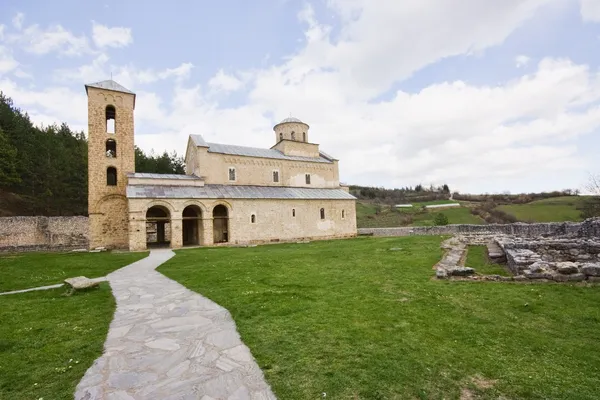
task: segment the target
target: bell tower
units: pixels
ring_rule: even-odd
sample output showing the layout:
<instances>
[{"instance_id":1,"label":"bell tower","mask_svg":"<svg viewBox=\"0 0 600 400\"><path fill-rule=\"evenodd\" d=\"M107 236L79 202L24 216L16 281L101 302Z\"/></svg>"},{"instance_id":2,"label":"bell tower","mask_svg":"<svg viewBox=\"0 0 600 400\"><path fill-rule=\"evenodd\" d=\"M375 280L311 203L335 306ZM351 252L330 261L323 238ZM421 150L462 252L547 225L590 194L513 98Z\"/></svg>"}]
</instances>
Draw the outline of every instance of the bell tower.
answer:
<instances>
[{"instance_id":1,"label":"bell tower","mask_svg":"<svg viewBox=\"0 0 600 400\"><path fill-rule=\"evenodd\" d=\"M127 173L135 172L134 137L134 120L135 94L112 80L108 80L85 85L88 101L88 203L89 225L89 248L101 247L114 248L128 248L129 242L128 202L126 197Z\"/></svg>"}]
</instances>

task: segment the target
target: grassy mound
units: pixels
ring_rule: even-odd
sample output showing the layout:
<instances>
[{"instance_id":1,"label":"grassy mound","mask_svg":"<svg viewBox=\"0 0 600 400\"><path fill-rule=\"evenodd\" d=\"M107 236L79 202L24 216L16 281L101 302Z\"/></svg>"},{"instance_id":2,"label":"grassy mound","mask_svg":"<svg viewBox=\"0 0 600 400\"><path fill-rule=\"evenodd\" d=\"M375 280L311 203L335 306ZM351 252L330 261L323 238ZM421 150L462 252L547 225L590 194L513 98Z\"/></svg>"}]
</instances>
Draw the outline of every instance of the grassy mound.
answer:
<instances>
[{"instance_id":1,"label":"grassy mound","mask_svg":"<svg viewBox=\"0 0 600 400\"><path fill-rule=\"evenodd\" d=\"M499 206L498 209L514 216L520 221L527 222L553 222L576 221L582 221L580 209L587 199L581 196L564 196L534 201L526 204L504 205Z\"/></svg>"}]
</instances>

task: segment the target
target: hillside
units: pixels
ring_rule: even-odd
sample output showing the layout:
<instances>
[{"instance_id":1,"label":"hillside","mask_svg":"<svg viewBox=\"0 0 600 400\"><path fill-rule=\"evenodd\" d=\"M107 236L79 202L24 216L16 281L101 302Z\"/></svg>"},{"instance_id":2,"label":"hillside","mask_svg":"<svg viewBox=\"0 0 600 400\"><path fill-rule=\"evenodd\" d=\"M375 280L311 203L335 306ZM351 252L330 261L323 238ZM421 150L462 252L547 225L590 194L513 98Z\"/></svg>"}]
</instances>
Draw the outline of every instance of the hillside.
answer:
<instances>
[{"instance_id":1,"label":"hillside","mask_svg":"<svg viewBox=\"0 0 600 400\"><path fill-rule=\"evenodd\" d=\"M411 203L413 208L400 208L376 202L361 200L357 201L357 224L359 228L380 227L415 226L427 226L434 225L434 219L437 213L444 214L448 219L448 224L476 224L524 222L528 223L541 222L548 222L581 221L585 218L600 215L600 198L589 196L559 196L536 200L521 204L508 204L498 205L492 201L460 201L461 208L424 209L426 205L457 203L452 200L436 200L429 202L421 202Z\"/></svg>"},{"instance_id":2,"label":"hillside","mask_svg":"<svg viewBox=\"0 0 600 400\"><path fill-rule=\"evenodd\" d=\"M553 198L538 200L525 204L499 205L497 208L515 217L522 222L550 222L579 221L583 220L582 211L587 202L594 199L590 197L580 196L566 196Z\"/></svg>"},{"instance_id":3,"label":"hillside","mask_svg":"<svg viewBox=\"0 0 600 400\"><path fill-rule=\"evenodd\" d=\"M448 219L448 224L483 224L486 222L481 218L472 214L468 207L432 209L425 209L425 205L434 205L452 202L447 200L438 201L414 203L412 208L397 208L393 206L383 205L375 203L362 201L358 201L356 206L357 214L357 224L358 228L377 227L418 226L433 226L435 215L440 213L445 215Z\"/></svg>"}]
</instances>

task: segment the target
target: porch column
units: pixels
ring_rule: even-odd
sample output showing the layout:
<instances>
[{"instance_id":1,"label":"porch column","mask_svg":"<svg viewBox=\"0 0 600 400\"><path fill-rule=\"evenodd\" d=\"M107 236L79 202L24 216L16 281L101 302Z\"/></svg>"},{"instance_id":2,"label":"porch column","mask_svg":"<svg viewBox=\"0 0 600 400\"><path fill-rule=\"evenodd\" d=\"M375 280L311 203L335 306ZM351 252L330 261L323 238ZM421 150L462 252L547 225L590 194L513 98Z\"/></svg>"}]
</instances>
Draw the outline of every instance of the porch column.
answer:
<instances>
[{"instance_id":1,"label":"porch column","mask_svg":"<svg viewBox=\"0 0 600 400\"><path fill-rule=\"evenodd\" d=\"M201 227L202 225L201 245L204 246L211 246L214 244L213 227L213 218L204 218L203 217Z\"/></svg>"},{"instance_id":2,"label":"porch column","mask_svg":"<svg viewBox=\"0 0 600 400\"><path fill-rule=\"evenodd\" d=\"M182 220L181 218L177 219L173 218L171 220L171 242L170 247L173 248L181 248L183 244L182 241Z\"/></svg>"}]
</instances>

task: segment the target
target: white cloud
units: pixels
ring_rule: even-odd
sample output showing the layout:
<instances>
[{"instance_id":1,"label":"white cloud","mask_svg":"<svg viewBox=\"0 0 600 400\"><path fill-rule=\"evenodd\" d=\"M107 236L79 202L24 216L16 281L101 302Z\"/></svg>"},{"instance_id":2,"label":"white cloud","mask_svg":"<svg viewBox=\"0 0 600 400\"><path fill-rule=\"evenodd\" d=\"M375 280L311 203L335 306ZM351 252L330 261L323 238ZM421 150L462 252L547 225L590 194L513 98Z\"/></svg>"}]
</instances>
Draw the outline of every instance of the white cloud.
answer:
<instances>
[{"instance_id":1,"label":"white cloud","mask_svg":"<svg viewBox=\"0 0 600 400\"><path fill-rule=\"evenodd\" d=\"M4 34L5 26L1 24L0 25L0 40L3 40L4 38Z\"/></svg>"},{"instance_id":2,"label":"white cloud","mask_svg":"<svg viewBox=\"0 0 600 400\"><path fill-rule=\"evenodd\" d=\"M515 58L516 67L519 68L526 66L529 63L530 59L531 58L525 55L520 55Z\"/></svg>"},{"instance_id":3,"label":"white cloud","mask_svg":"<svg viewBox=\"0 0 600 400\"><path fill-rule=\"evenodd\" d=\"M393 83L404 79L425 66L456 54L471 54L499 44L520 26L538 9L553 0L508 0L503 2L457 1L409 0L401 2L354 0L330 0L331 5L343 22L338 31L318 21L312 8L307 5L299 17L306 25L303 47L279 64L252 71L236 71L235 76L220 70L205 83L187 83L193 66L190 62L162 70L138 68L132 65L110 65L108 56L103 54L76 70L64 70L56 76L69 81L76 79L89 82L107 78L111 70L115 80L131 89L145 83L145 90L137 90L136 121L136 144L145 149L185 151L187 134L201 133L210 141L265 147L273 145L272 125L291 111L311 125L310 140L321 144L322 149L340 159L341 179L349 183L391 186L442 183L468 191L479 191L483 188L522 190L518 182L527 181L526 190L546 190L576 185L572 178L591 162L581 157L577 144L578 138L600 129L600 78L597 72L567 59L543 58L531 73L494 85L475 85L458 80L450 82L428 82L419 92L394 91ZM87 115L83 91L72 92L53 87L43 91L25 90L4 79L0 83L21 107L32 110L32 118L64 120L76 126L85 126ZM235 107L223 107L213 94L218 90L224 95L243 87L249 90L245 104ZM173 78L177 83L168 95L154 93L150 83ZM531 61L520 56L514 59L518 66Z\"/></svg>"},{"instance_id":4,"label":"white cloud","mask_svg":"<svg viewBox=\"0 0 600 400\"><path fill-rule=\"evenodd\" d=\"M141 84L149 84L160 80L164 80L172 78L179 82L188 79L194 64L188 63L182 63L178 67L165 69L158 71L151 69L140 69L132 65L128 65L122 66L109 64L109 58L105 53L101 53L89 63L75 68L59 69L54 71L54 77L57 82L71 82L75 80L82 82L92 82L107 79L112 75L114 79L127 88L132 89Z\"/></svg>"},{"instance_id":5,"label":"white cloud","mask_svg":"<svg viewBox=\"0 0 600 400\"><path fill-rule=\"evenodd\" d=\"M13 20L13 24L19 29L18 33L13 33L6 35L6 43L13 45L18 45L26 51L38 55L44 55L52 52L72 56L77 56L85 54L92 53L87 37L85 35L77 36L60 25L52 25L45 29L36 24L25 27L22 26L23 14L19 13Z\"/></svg>"},{"instance_id":6,"label":"white cloud","mask_svg":"<svg viewBox=\"0 0 600 400\"><path fill-rule=\"evenodd\" d=\"M583 21L600 22L600 1L596 0L581 0L581 5L580 10Z\"/></svg>"},{"instance_id":7,"label":"white cloud","mask_svg":"<svg viewBox=\"0 0 600 400\"><path fill-rule=\"evenodd\" d=\"M294 60L308 71L316 69L331 68L338 70L343 79L353 83L351 89L367 98L376 96L394 82L404 79L423 67L447 57L477 52L502 43L512 32L526 21L542 6L555 0L510 0L494 2L475 0L446 1L424 0L389 1L385 0L330 0L330 4L342 19L343 24L339 37L331 38L331 28L316 23L308 10L301 14L303 19L309 21L307 32L307 44L301 55Z\"/></svg>"},{"instance_id":8,"label":"white cloud","mask_svg":"<svg viewBox=\"0 0 600 400\"><path fill-rule=\"evenodd\" d=\"M209 80L208 85L212 88L217 91L221 91L226 92L236 91L243 87L243 82L235 76L227 74L221 69L217 72L218 73Z\"/></svg>"},{"instance_id":9,"label":"white cloud","mask_svg":"<svg viewBox=\"0 0 600 400\"><path fill-rule=\"evenodd\" d=\"M0 79L0 86L5 93L12 98L15 104L27 111L33 122L40 124L46 124L67 122L71 128L78 130L87 130L87 101L84 89L75 92L64 87L49 87L42 90L37 90L34 88L25 88L20 86L10 79Z\"/></svg>"},{"instance_id":10,"label":"white cloud","mask_svg":"<svg viewBox=\"0 0 600 400\"><path fill-rule=\"evenodd\" d=\"M119 27L110 27L96 23L95 21L92 21L92 35L94 43L100 48L111 47L119 48L120 47L125 47L133 42L131 31L131 28Z\"/></svg>"},{"instance_id":11,"label":"white cloud","mask_svg":"<svg viewBox=\"0 0 600 400\"><path fill-rule=\"evenodd\" d=\"M22 29L24 18L24 14L22 13L18 13L13 17L12 22L14 27L19 30Z\"/></svg>"},{"instance_id":12,"label":"white cloud","mask_svg":"<svg viewBox=\"0 0 600 400\"><path fill-rule=\"evenodd\" d=\"M0 75L7 73L17 68L19 64L13 57L12 52L10 49L4 46L0 45Z\"/></svg>"}]
</instances>

